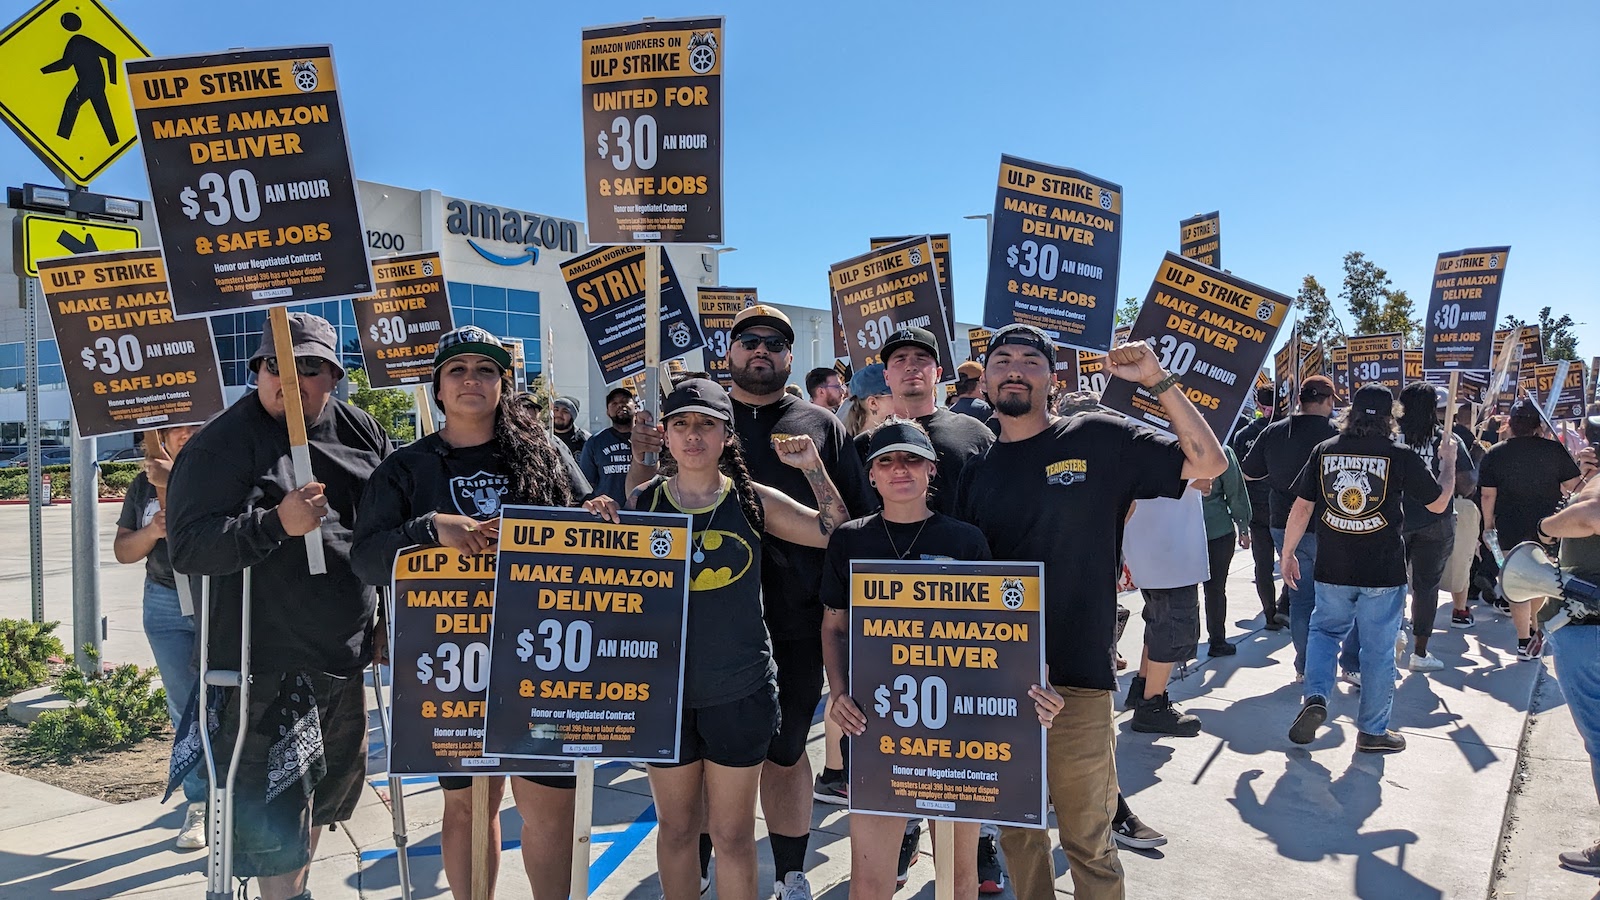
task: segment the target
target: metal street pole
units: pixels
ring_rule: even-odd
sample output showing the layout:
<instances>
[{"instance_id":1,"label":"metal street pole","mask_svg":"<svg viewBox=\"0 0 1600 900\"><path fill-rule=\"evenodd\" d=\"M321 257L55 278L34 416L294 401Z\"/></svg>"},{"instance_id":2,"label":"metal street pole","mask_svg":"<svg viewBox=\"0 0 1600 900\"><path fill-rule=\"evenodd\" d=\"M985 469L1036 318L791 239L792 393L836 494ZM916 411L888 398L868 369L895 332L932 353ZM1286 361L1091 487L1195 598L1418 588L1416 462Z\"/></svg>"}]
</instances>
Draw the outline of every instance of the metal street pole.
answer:
<instances>
[{"instance_id":1,"label":"metal street pole","mask_svg":"<svg viewBox=\"0 0 1600 900\"><path fill-rule=\"evenodd\" d=\"M23 274L20 278L26 308L24 342L26 401L27 480L29 504L29 548L32 622L44 622L44 602L42 548L42 505L45 501L43 495L39 413L38 314L38 290L33 279ZM15 221L15 228L22 228L20 215Z\"/></svg>"},{"instance_id":2,"label":"metal street pole","mask_svg":"<svg viewBox=\"0 0 1600 900\"><path fill-rule=\"evenodd\" d=\"M99 576L100 541L98 526L98 470L95 437L81 437L74 418L72 426L71 465L71 507L74 653L78 667L85 672L99 672L98 660L102 659L104 629Z\"/></svg>"},{"instance_id":3,"label":"metal street pole","mask_svg":"<svg viewBox=\"0 0 1600 900\"><path fill-rule=\"evenodd\" d=\"M984 213L986 214L970 215L964 216L964 219L973 220L982 219L986 225L986 263L989 256L992 255L993 233L993 213Z\"/></svg>"}]
</instances>

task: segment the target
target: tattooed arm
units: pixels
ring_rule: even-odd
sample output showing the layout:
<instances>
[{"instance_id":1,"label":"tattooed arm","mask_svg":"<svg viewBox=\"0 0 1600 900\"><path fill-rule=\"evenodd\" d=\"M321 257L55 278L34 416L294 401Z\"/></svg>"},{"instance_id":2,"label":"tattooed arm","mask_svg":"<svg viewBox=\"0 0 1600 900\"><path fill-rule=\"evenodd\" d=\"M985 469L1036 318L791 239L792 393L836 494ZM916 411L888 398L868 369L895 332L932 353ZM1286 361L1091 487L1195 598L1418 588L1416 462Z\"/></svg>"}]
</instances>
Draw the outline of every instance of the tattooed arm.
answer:
<instances>
[{"instance_id":1,"label":"tattooed arm","mask_svg":"<svg viewBox=\"0 0 1600 900\"><path fill-rule=\"evenodd\" d=\"M838 490L825 470L810 438L805 435L776 442L774 446L782 462L802 470L812 487L818 506L816 510L809 509L780 492L757 484L757 491L762 500L767 532L790 542L806 546L825 547L832 532L849 518L849 513Z\"/></svg>"}]
</instances>

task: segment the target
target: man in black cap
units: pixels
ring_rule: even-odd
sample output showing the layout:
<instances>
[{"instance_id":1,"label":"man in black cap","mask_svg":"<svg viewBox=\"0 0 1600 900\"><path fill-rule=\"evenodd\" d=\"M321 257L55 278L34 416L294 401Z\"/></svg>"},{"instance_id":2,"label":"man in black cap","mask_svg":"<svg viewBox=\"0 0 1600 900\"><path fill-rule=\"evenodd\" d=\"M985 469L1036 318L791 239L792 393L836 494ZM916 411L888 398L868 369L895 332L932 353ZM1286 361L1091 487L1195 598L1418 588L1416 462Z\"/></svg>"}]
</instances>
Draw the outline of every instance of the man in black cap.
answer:
<instances>
[{"instance_id":1,"label":"man in black cap","mask_svg":"<svg viewBox=\"0 0 1600 900\"><path fill-rule=\"evenodd\" d=\"M612 423L610 427L587 439L579 456L580 470L593 487L595 496L605 495L615 499L626 498L628 473L632 457L633 420L636 407L634 395L628 388L619 386L610 390L606 396L606 414Z\"/></svg>"},{"instance_id":2,"label":"man in black cap","mask_svg":"<svg viewBox=\"0 0 1600 900\"><path fill-rule=\"evenodd\" d=\"M1265 479L1246 480L1246 488L1252 511L1249 527L1250 548L1254 566L1254 579L1259 601L1263 610L1265 626L1268 630L1279 630L1288 623L1286 595L1282 602L1283 611L1280 616L1277 587L1274 575L1276 549L1271 535L1270 501L1271 490ZM1257 416L1232 435L1229 443L1241 465L1263 431L1271 424L1275 398L1274 388L1262 387L1255 390Z\"/></svg>"},{"instance_id":3,"label":"man in black cap","mask_svg":"<svg viewBox=\"0 0 1600 900\"><path fill-rule=\"evenodd\" d=\"M1309 744L1327 717L1341 644L1354 627L1359 633L1361 689L1356 719L1358 752L1387 753L1405 749L1405 738L1388 728L1396 675L1395 645L1402 618L1407 579L1403 501L1412 500L1436 515L1449 508L1454 488L1457 453L1454 436L1446 431L1439 443L1439 473L1436 477L1416 451L1395 441L1394 397L1387 387L1370 384L1358 389L1335 437L1316 445L1293 486L1295 498L1284 537L1283 579L1292 589L1309 587L1307 580L1314 578L1315 601L1306 656L1303 706L1288 733L1294 744ZM1301 570L1295 549L1314 517L1319 546L1313 573Z\"/></svg>"},{"instance_id":4,"label":"man in black cap","mask_svg":"<svg viewBox=\"0 0 1600 900\"><path fill-rule=\"evenodd\" d=\"M1325 376L1312 376L1304 380L1299 393L1300 412L1272 423L1264 429L1241 462L1241 469L1247 480L1265 479L1271 490L1269 497L1269 527L1274 546L1278 552L1281 572L1288 516L1293 503L1292 486L1315 446L1338 433L1330 421L1337 397L1333 382ZM1294 647L1296 680L1301 680L1305 671L1305 649L1315 597L1309 581L1293 588L1285 581L1289 598L1289 623ZM1314 567L1318 548L1316 533L1308 533L1297 547L1300 568L1310 572Z\"/></svg>"},{"instance_id":5,"label":"man in black cap","mask_svg":"<svg viewBox=\"0 0 1600 900\"><path fill-rule=\"evenodd\" d=\"M235 692L222 712L216 747L229 748L242 718L248 733L235 790L236 875L258 877L265 900L306 897L306 879L319 834L330 824L350 819L363 788L366 769L366 723L362 671L372 661L377 630L375 592L362 584L349 566L354 513L368 478L389 449L389 440L371 415L331 396L343 373L334 328L323 318L296 312L289 316L293 355L277 356L271 329L248 362L258 385L194 435L176 461L169 481L168 539L175 570L212 578L208 658L213 669L238 669L242 570L252 568L251 687L248 710L241 716ZM295 478L279 364L296 367L314 480L301 486ZM309 573L305 537L319 527L327 573Z\"/></svg>"},{"instance_id":6,"label":"man in black cap","mask_svg":"<svg viewBox=\"0 0 1600 900\"><path fill-rule=\"evenodd\" d=\"M574 458L580 457L590 434L575 423L580 409L578 401L572 397L561 396L552 401L552 418L555 436L566 446ZM631 420L629 426L631 432Z\"/></svg>"},{"instance_id":7,"label":"man in black cap","mask_svg":"<svg viewBox=\"0 0 1600 900\"><path fill-rule=\"evenodd\" d=\"M819 597L824 551L786 542L767 534L762 541L763 603L777 671L781 717L780 731L773 738L762 774L761 799L774 859L774 880L792 891L797 883L786 876L803 872L810 831L813 781L806 740L824 684L821 633L823 608ZM782 462L773 446L775 440L808 434L853 518L877 507L862 464L837 416L784 390L792 370L794 330L787 316L777 308L758 303L739 312L730 329L729 364L735 431L750 473L757 482L779 490L807 507L815 507L814 489L801 471ZM660 451L660 435L640 417L634 428L634 466L629 475L629 491L655 472L642 464L643 454Z\"/></svg>"},{"instance_id":8,"label":"man in black cap","mask_svg":"<svg viewBox=\"0 0 1600 900\"><path fill-rule=\"evenodd\" d=\"M1562 500L1577 484L1581 473L1570 455L1560 443L1541 434L1542 421L1539 408L1526 396L1513 402L1508 418L1510 437L1491 447L1482 459L1479 472L1484 539L1492 551L1507 551L1524 541L1550 542L1536 532L1538 520L1555 512ZM1537 659L1542 649L1542 636L1533 630L1529 604L1510 604L1518 641L1518 657L1523 660Z\"/></svg>"},{"instance_id":9,"label":"man in black cap","mask_svg":"<svg viewBox=\"0 0 1600 900\"><path fill-rule=\"evenodd\" d=\"M1136 499L1181 496L1189 479L1217 477L1228 464L1214 433L1143 341L1112 348L1105 361L1110 375L1137 382L1158 399L1176 437L1169 437L1120 417L1092 412L1061 418L1050 414L1050 396L1055 376L1056 346L1042 330L1018 323L997 330L992 338L983 382L1002 426L999 440L966 465L956 491L955 514L982 530L996 559L1042 560L1046 568L1046 657L1050 679L1066 702L1047 738L1047 780L1078 899L1122 898L1123 875L1112 835L1117 796L1113 714L1116 596L1124 519ZM1018 900L1054 900L1054 878L1048 831L1008 827L1001 836Z\"/></svg>"}]
</instances>

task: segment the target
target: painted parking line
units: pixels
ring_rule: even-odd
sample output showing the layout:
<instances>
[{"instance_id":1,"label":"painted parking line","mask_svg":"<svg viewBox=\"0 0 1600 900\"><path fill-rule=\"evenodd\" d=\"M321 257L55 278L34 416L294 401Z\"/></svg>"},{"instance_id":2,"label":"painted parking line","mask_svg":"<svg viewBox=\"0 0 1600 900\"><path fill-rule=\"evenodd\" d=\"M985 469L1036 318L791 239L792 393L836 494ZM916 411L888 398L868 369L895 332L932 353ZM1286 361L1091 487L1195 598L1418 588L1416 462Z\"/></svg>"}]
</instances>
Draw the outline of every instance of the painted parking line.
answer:
<instances>
[{"instance_id":1,"label":"painted parking line","mask_svg":"<svg viewBox=\"0 0 1600 900\"><path fill-rule=\"evenodd\" d=\"M421 785L429 785L437 783L437 776L413 775L401 777L402 786ZM386 789L389 785L389 778L385 776L373 776L368 779L369 786L375 789ZM626 766L631 764L623 760L611 760L595 764L597 770L617 766Z\"/></svg>"}]
</instances>

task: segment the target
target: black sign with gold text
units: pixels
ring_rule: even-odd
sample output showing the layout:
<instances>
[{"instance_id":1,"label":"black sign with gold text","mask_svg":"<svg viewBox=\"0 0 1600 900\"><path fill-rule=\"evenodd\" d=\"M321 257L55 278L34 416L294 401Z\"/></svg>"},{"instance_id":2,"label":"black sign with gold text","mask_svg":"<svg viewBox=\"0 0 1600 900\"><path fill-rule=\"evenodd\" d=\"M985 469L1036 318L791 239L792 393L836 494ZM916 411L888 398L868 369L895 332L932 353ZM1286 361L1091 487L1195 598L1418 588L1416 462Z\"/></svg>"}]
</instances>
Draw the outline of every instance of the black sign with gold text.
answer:
<instances>
[{"instance_id":1,"label":"black sign with gold text","mask_svg":"<svg viewBox=\"0 0 1600 900\"><path fill-rule=\"evenodd\" d=\"M683 666L688 607L690 520L686 515L624 512L622 525L607 523L582 510L508 506L502 511L484 741L486 754L547 759L585 758L677 762L683 693Z\"/></svg>"},{"instance_id":2,"label":"black sign with gold text","mask_svg":"<svg viewBox=\"0 0 1600 900\"><path fill-rule=\"evenodd\" d=\"M1334 384L1339 399L1347 402L1350 395L1349 354L1348 345L1339 345L1329 351L1329 376Z\"/></svg>"},{"instance_id":3,"label":"black sign with gold text","mask_svg":"<svg viewBox=\"0 0 1600 900\"><path fill-rule=\"evenodd\" d=\"M1535 366L1532 391L1540 406L1545 409L1549 418L1553 420L1568 420L1584 418L1585 412L1585 368L1579 360L1564 360ZM1557 392L1552 402L1552 391ZM1558 387L1557 378L1562 379ZM1563 365L1567 371L1562 372Z\"/></svg>"},{"instance_id":4,"label":"black sign with gold text","mask_svg":"<svg viewBox=\"0 0 1600 900\"><path fill-rule=\"evenodd\" d=\"M1180 253L1183 257L1195 260L1211 267L1220 269L1220 212L1214 211L1210 213L1197 215L1180 221Z\"/></svg>"},{"instance_id":5,"label":"black sign with gold text","mask_svg":"<svg viewBox=\"0 0 1600 900\"><path fill-rule=\"evenodd\" d=\"M1078 171L1002 155L994 209L983 324L993 330L1014 322L1038 326L1061 345L1102 353L1109 350L1116 314L1122 216L1122 187Z\"/></svg>"},{"instance_id":6,"label":"black sign with gold text","mask_svg":"<svg viewBox=\"0 0 1600 900\"><path fill-rule=\"evenodd\" d=\"M389 621L392 629L391 744L389 750L390 774L435 775L506 774L571 774L572 762L527 760L482 755L483 721L489 686L489 638L493 619L496 556L492 553L468 556L446 547L410 547L398 553L394 564Z\"/></svg>"},{"instance_id":7,"label":"black sign with gold text","mask_svg":"<svg viewBox=\"0 0 1600 900\"><path fill-rule=\"evenodd\" d=\"M931 239L923 236L870 251L830 266L830 286L842 319L851 366L857 369L881 360L882 346L900 329L913 326L931 331L939 343L939 362L945 379L955 379L955 366Z\"/></svg>"},{"instance_id":8,"label":"black sign with gold text","mask_svg":"<svg viewBox=\"0 0 1600 900\"><path fill-rule=\"evenodd\" d=\"M1044 729L1039 725L1028 689L1043 682L1043 566L1038 563L1000 563L851 561L850 683L853 698L869 719L866 734L850 741L850 810L858 812L989 822L1035 828L1045 828Z\"/></svg>"},{"instance_id":9,"label":"black sign with gold text","mask_svg":"<svg viewBox=\"0 0 1600 900\"><path fill-rule=\"evenodd\" d=\"M948 328L947 337L954 342L955 336L954 331L956 320L951 273L951 238L949 234L934 234L925 236L932 240L934 257ZM869 247L874 250L911 240L919 236L905 235L893 237L874 237L869 239Z\"/></svg>"},{"instance_id":10,"label":"black sign with gold text","mask_svg":"<svg viewBox=\"0 0 1600 900\"><path fill-rule=\"evenodd\" d=\"M373 284L331 50L323 45L126 61L126 71L178 318L370 293Z\"/></svg>"},{"instance_id":11,"label":"black sign with gold text","mask_svg":"<svg viewBox=\"0 0 1600 900\"><path fill-rule=\"evenodd\" d=\"M967 359L986 365L989 346L993 332L989 329L978 327L968 329L969 352Z\"/></svg>"},{"instance_id":12,"label":"black sign with gold text","mask_svg":"<svg viewBox=\"0 0 1600 900\"><path fill-rule=\"evenodd\" d=\"M84 438L189 424L200 425L225 406L215 346L208 320L176 320L168 291L167 274L160 249L143 249L63 257L39 262L40 282L55 334L77 428Z\"/></svg>"},{"instance_id":13,"label":"black sign with gold text","mask_svg":"<svg viewBox=\"0 0 1600 900\"><path fill-rule=\"evenodd\" d=\"M697 291L700 329L705 342L704 355L706 370L724 388L732 384L731 372L727 358L729 349L732 323L739 312L757 303L757 290L753 288L713 287L698 287Z\"/></svg>"},{"instance_id":14,"label":"black sign with gold text","mask_svg":"<svg viewBox=\"0 0 1600 900\"><path fill-rule=\"evenodd\" d=\"M1419 349L1406 349L1404 360L1404 384L1408 385L1414 382L1424 380L1424 372L1423 363L1424 351Z\"/></svg>"},{"instance_id":15,"label":"black sign with gold text","mask_svg":"<svg viewBox=\"0 0 1600 900\"><path fill-rule=\"evenodd\" d=\"M602 246L562 264L562 273L604 383L610 384L643 370L645 357L646 248L637 246ZM660 328L661 360L676 358L704 345L695 313L690 307L666 251L660 251Z\"/></svg>"},{"instance_id":16,"label":"black sign with gold text","mask_svg":"<svg viewBox=\"0 0 1600 900\"><path fill-rule=\"evenodd\" d=\"M588 235L591 244L662 243L723 243L723 18L659 19L584 29L582 35L582 90Z\"/></svg>"},{"instance_id":17,"label":"black sign with gold text","mask_svg":"<svg viewBox=\"0 0 1600 900\"><path fill-rule=\"evenodd\" d=\"M1387 386L1397 399L1404 382L1404 350L1401 333L1349 337L1346 342L1350 382L1353 391L1369 384L1379 384Z\"/></svg>"},{"instance_id":18,"label":"black sign with gold text","mask_svg":"<svg viewBox=\"0 0 1600 900\"><path fill-rule=\"evenodd\" d=\"M351 298L367 376L373 389L429 383L439 336L453 329L452 316L440 255L432 252L386 258L373 262L375 292L369 295Z\"/></svg>"},{"instance_id":19,"label":"black sign with gold text","mask_svg":"<svg viewBox=\"0 0 1600 900\"><path fill-rule=\"evenodd\" d=\"M1503 246L1440 253L1437 259L1424 323L1423 368L1429 370L1451 370L1487 371L1491 367L1492 349L1491 339L1496 321L1509 247Z\"/></svg>"},{"instance_id":20,"label":"black sign with gold text","mask_svg":"<svg viewBox=\"0 0 1600 900\"><path fill-rule=\"evenodd\" d=\"M1218 436L1228 435L1254 386L1254 376L1265 361L1292 301L1283 295L1167 252L1132 328L1131 340L1145 340L1155 351L1163 369L1179 378L1171 390L1180 390L1189 398ZM1165 432L1172 428L1158 398L1139 385L1120 379L1109 379L1101 404Z\"/></svg>"}]
</instances>

